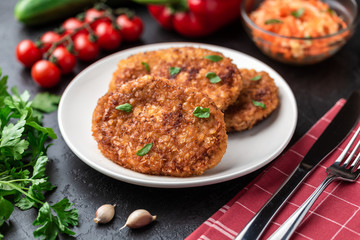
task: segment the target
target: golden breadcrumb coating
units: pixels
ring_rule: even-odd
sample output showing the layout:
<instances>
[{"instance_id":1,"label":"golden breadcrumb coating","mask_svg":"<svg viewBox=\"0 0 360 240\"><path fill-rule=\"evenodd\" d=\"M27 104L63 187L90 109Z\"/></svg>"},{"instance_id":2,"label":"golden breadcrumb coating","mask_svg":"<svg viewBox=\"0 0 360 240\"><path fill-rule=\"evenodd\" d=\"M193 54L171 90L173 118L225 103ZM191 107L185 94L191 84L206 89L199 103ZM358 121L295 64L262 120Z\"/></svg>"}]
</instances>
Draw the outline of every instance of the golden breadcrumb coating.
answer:
<instances>
[{"instance_id":1,"label":"golden breadcrumb coating","mask_svg":"<svg viewBox=\"0 0 360 240\"><path fill-rule=\"evenodd\" d=\"M194 88L182 86L171 80L152 76L145 76L136 80L124 83L118 86L115 91L107 93L100 98L93 114L92 125L93 136L98 143L98 147L105 157L126 168L142 173L157 175L166 175L180 177L203 174L205 170L212 168L219 163L225 152L227 145L227 138L223 113L218 109L213 101L206 95ZM210 109L210 118L198 118L193 115L193 111L198 106ZM149 152L143 156L138 156L137 151L143 148L147 144L154 144ZM133 108L129 113L115 108L126 103L131 104Z\"/></svg>"},{"instance_id":2,"label":"golden breadcrumb coating","mask_svg":"<svg viewBox=\"0 0 360 240\"><path fill-rule=\"evenodd\" d=\"M120 61L111 81L109 91L112 91L126 82L148 74L156 76L163 77L179 82L188 87L194 87L206 94L212 99L220 110L224 111L227 107L235 102L242 88L242 81L240 73L237 67L233 64L231 59L226 57L220 53L201 48L186 47L180 48L172 48L135 54L126 59ZM212 84L206 76L207 72L214 72L221 78L221 82ZM216 63L204 57L210 55L217 55L224 58ZM169 67L177 67L181 68L180 72L175 75L170 75ZM149 66L150 71L147 71L145 63Z\"/></svg>"},{"instance_id":3,"label":"golden breadcrumb coating","mask_svg":"<svg viewBox=\"0 0 360 240\"><path fill-rule=\"evenodd\" d=\"M256 124L271 114L279 105L278 89L273 80L265 71L258 72L252 69L240 69L243 81L243 88L235 104L229 107L224 113L227 132L240 131L250 129ZM265 108L254 105L253 100L264 104ZM251 80L258 76L262 76L260 80Z\"/></svg>"}]
</instances>

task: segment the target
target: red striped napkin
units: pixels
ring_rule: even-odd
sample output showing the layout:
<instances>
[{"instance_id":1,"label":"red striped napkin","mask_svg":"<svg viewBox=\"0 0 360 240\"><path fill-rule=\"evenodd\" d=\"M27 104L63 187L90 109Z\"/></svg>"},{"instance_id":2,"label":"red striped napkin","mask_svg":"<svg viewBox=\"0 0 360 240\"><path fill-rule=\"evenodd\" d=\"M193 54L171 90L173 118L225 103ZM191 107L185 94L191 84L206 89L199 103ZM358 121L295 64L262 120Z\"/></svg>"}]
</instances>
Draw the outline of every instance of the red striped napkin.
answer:
<instances>
[{"instance_id":1,"label":"red striped napkin","mask_svg":"<svg viewBox=\"0 0 360 240\"><path fill-rule=\"evenodd\" d=\"M288 150L280 156L261 174L231 200L208 219L186 239L189 240L200 239L204 240L229 239L233 239L243 228L255 214L272 195L295 168L344 104L345 100L341 99L295 144ZM329 185L325 191L317 200L306 217L291 239L309 240L307 239L326 240L334 239L343 240L360 239L360 180L355 183L349 183L337 181ZM326 176L325 169L332 164L340 154L343 148L349 140L350 136L334 152L323 161L305 181L273 220L266 232L263 239L268 237L303 203L320 184Z\"/></svg>"}]
</instances>

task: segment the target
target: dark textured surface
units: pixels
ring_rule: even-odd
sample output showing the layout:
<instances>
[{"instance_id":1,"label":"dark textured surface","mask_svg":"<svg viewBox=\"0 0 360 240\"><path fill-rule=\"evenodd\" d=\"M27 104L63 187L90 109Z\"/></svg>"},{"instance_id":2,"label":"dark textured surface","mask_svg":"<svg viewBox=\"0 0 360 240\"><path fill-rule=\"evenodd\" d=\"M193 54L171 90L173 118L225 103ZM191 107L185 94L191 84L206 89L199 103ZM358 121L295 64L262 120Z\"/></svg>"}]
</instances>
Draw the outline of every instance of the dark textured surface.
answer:
<instances>
[{"instance_id":1,"label":"dark textured surface","mask_svg":"<svg viewBox=\"0 0 360 240\"><path fill-rule=\"evenodd\" d=\"M45 117L45 125L54 128L59 138L49 150L48 154L51 160L48 167L48 173L53 184L59 187L47 196L49 200L57 201L67 196L79 210L80 225L74 229L77 239L183 239L259 174L261 170L240 178L220 184L202 187L183 189L160 189L137 186L114 180L99 173L86 165L73 154L62 139L58 128L56 112ZM163 42L186 41L194 41L218 45L234 49L253 56L269 65L277 71L284 77L294 92L297 101L299 113L297 128L290 144L299 139L339 98L349 96L353 89L360 89L360 33L359 29L347 45L332 58L316 65L303 67L289 66L273 61L262 54L249 39L238 21L208 37L200 39L188 39L162 29L153 21L144 8L140 8L136 11L144 20L146 28L141 40L132 44L123 44L120 50L139 45ZM44 32L58 25L35 28L27 28L14 20L12 12L16 1L2 0L0 4L0 64L5 74L9 75L9 86L18 86L21 91L27 89L32 94L45 91L37 86L31 79L29 70L23 68L16 60L14 52L17 44L20 40L28 38L34 40ZM35 228L32 224L36 216L36 210L23 211L15 210L8 222L1 230L5 235L5 239L32 239L32 232ZM129 213L138 208L144 208L157 215L159 219L153 225L134 231L127 229L117 232L118 228L124 224ZM93 222L94 214L97 208L104 203L117 203L116 216L112 223L102 226L96 226ZM78 64L75 73L62 79L60 86L49 91L60 95L74 76L87 66L87 64ZM59 238L64 240L64 235Z\"/></svg>"}]
</instances>

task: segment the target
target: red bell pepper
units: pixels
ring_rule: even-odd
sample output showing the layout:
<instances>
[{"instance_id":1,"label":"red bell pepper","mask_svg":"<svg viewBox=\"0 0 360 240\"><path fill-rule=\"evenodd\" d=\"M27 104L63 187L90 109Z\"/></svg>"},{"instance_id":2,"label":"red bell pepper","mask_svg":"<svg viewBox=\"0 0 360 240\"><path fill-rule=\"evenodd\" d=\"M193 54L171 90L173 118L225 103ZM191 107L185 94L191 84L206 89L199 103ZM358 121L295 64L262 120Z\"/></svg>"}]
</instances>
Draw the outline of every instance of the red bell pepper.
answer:
<instances>
[{"instance_id":1,"label":"red bell pepper","mask_svg":"<svg viewBox=\"0 0 360 240\"><path fill-rule=\"evenodd\" d=\"M173 29L173 17L171 9L163 5L148 5L148 9L151 15L157 20L160 25L166 29L170 30Z\"/></svg>"},{"instance_id":2,"label":"red bell pepper","mask_svg":"<svg viewBox=\"0 0 360 240\"><path fill-rule=\"evenodd\" d=\"M234 20L240 15L240 6L241 0L133 0L139 3L148 4L148 9L150 13L160 24L162 26L167 29L174 29L182 35L190 37L198 37L208 35Z\"/></svg>"}]
</instances>

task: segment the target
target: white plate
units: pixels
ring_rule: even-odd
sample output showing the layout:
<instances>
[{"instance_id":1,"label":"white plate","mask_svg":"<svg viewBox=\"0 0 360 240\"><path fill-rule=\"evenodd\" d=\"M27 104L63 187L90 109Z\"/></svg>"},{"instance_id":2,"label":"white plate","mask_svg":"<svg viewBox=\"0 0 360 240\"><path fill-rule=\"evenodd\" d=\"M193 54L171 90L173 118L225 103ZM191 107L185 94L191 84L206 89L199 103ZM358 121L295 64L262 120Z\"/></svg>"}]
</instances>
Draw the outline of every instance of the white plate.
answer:
<instances>
[{"instance_id":1,"label":"white plate","mask_svg":"<svg viewBox=\"0 0 360 240\"><path fill-rule=\"evenodd\" d=\"M177 188L207 185L222 182L242 176L258 169L267 164L281 153L290 140L295 130L297 119L297 110L295 98L291 90L283 78L271 68L258 60L240 52L226 48L217 46L197 43L162 43L158 44L146 45L121 51L104 58L91 65L77 75L64 92L61 99L58 112L58 118L60 130L65 141L71 150L82 160L91 167L100 172L111 177L122 181L139 185L164 188ZM250 130L229 135L227 151L222 160L216 167L207 171L201 176L182 178L146 175L123 168L104 157L98 149L96 141L92 138L91 125L92 114L98 99L106 93L113 73L116 69L118 61L136 53L172 47L181 47L188 46L201 47L220 52L231 59L240 68L251 68L268 72L279 88L280 106L270 117Z\"/></svg>"}]
</instances>

